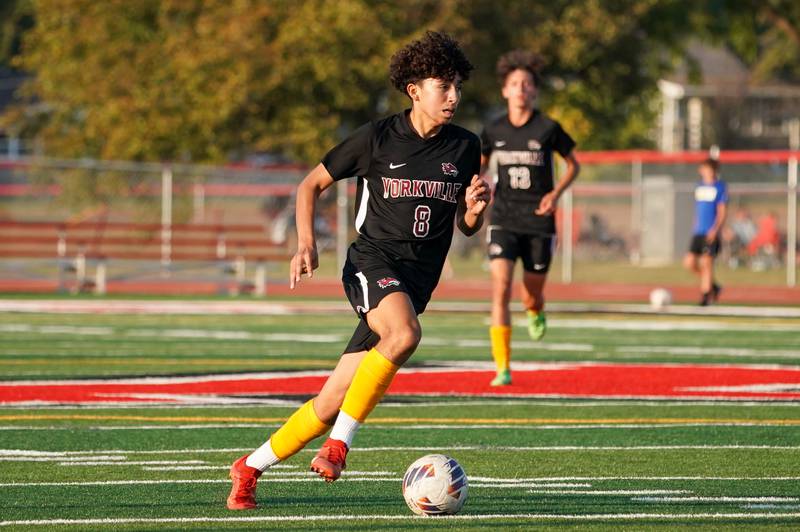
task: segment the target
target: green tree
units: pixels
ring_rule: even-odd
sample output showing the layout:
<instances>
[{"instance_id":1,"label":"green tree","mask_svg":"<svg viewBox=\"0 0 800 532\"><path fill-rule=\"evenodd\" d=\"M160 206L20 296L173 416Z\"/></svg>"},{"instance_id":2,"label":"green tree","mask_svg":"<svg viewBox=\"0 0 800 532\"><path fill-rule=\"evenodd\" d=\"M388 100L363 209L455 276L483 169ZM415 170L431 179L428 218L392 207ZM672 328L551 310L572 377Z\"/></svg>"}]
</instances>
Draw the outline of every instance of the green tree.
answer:
<instances>
[{"instance_id":1,"label":"green tree","mask_svg":"<svg viewBox=\"0 0 800 532\"><path fill-rule=\"evenodd\" d=\"M30 0L37 24L26 34L17 65L35 74L26 93L44 103L42 114L29 121L50 155L148 161L173 160L219 163L234 153L274 150L313 164L328 148L358 124L408 104L387 82L388 58L397 47L429 29L445 30L460 38L477 69L466 89L458 121L477 128L489 111L502 106L493 67L499 54L522 46L543 54L548 62L541 105L564 123L583 149L646 146L653 118L652 102L657 79L670 70L685 41L705 15L681 0L557 0L547 3L512 0L407 0L401 3L360 0L136 0ZM6 116L6 120L20 120L19 114Z\"/></svg>"}]
</instances>

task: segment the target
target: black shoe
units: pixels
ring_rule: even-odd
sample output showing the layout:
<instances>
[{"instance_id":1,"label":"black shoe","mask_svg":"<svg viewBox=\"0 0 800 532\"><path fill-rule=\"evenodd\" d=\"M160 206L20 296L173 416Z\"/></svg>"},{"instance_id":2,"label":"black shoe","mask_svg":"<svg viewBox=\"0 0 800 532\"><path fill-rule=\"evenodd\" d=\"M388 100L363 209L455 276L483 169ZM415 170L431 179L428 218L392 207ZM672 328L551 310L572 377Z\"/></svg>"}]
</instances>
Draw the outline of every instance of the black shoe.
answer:
<instances>
[{"instance_id":1,"label":"black shoe","mask_svg":"<svg viewBox=\"0 0 800 532\"><path fill-rule=\"evenodd\" d=\"M698 306L709 306L711 302L712 294L711 292L707 292L702 294L701 299L698 304L700 305Z\"/></svg>"},{"instance_id":2,"label":"black shoe","mask_svg":"<svg viewBox=\"0 0 800 532\"><path fill-rule=\"evenodd\" d=\"M712 300L716 303L719 299L719 298L722 288L721 286L715 283L712 284L711 292L710 292Z\"/></svg>"}]
</instances>

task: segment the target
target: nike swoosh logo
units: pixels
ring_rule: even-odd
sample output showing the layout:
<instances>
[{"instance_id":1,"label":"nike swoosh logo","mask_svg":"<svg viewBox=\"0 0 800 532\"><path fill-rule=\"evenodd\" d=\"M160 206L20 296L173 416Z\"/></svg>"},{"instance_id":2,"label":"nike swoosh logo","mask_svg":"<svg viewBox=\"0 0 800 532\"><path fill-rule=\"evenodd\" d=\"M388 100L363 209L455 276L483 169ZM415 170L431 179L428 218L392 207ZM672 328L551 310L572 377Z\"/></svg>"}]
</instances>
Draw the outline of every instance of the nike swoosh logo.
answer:
<instances>
[{"instance_id":1,"label":"nike swoosh logo","mask_svg":"<svg viewBox=\"0 0 800 532\"><path fill-rule=\"evenodd\" d=\"M406 165L407 163L396 164L390 163L389 166L390 169L394 169L399 168Z\"/></svg>"},{"instance_id":2,"label":"nike swoosh logo","mask_svg":"<svg viewBox=\"0 0 800 532\"><path fill-rule=\"evenodd\" d=\"M506 145L506 141L497 141L495 144L496 147L502 147Z\"/></svg>"}]
</instances>

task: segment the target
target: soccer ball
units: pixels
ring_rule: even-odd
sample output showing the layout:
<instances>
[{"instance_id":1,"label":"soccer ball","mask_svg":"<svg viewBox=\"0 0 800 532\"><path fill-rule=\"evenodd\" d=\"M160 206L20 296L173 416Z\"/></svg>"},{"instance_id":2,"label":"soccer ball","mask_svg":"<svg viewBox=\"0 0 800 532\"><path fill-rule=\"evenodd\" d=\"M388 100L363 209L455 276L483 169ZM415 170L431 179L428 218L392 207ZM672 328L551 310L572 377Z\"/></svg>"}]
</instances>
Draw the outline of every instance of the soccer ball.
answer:
<instances>
[{"instance_id":1,"label":"soccer ball","mask_svg":"<svg viewBox=\"0 0 800 532\"><path fill-rule=\"evenodd\" d=\"M659 311L663 310L671 304L672 300L672 295L670 291L666 289L662 288L658 288L651 291L649 296L651 307L655 310Z\"/></svg>"},{"instance_id":2,"label":"soccer ball","mask_svg":"<svg viewBox=\"0 0 800 532\"><path fill-rule=\"evenodd\" d=\"M429 454L418 459L409 466L402 481L402 490L405 501L414 514L426 516L456 514L463 506L468 496L468 481L465 472L455 459L441 454Z\"/></svg>"}]
</instances>

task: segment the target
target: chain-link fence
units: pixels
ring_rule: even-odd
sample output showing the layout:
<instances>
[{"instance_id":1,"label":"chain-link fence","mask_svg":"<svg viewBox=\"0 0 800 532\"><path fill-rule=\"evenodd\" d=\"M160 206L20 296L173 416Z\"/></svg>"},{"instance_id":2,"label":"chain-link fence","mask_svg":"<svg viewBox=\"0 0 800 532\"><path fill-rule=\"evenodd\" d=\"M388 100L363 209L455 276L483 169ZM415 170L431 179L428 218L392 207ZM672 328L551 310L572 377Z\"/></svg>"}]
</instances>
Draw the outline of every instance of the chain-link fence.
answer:
<instances>
[{"instance_id":1,"label":"chain-link fence","mask_svg":"<svg viewBox=\"0 0 800 532\"><path fill-rule=\"evenodd\" d=\"M160 279L165 285L185 279L219 282L221 271L230 271L243 282L242 268L254 268L260 257L275 263L294 249L294 191L307 169L291 165L262 167L218 167L91 161L24 159L0 161L0 277L19 279L52 277L52 259L67 260L81 252L90 259L107 261L109 279ZM565 282L635 282L661 277L667 282L691 279L680 268L680 258L688 248L693 214L693 188L698 179L697 166L706 153L605 152L579 154L582 170L574 186L561 199L558 212L559 246L551 276ZM797 263L797 152L721 152L721 177L730 185L729 213L718 267L729 282L745 284L795 284ZM341 260L347 245L355 236L352 223L355 186L352 180L339 183L324 194L315 221L320 251ZM445 276L487 278L483 235L467 239L456 233ZM49 223L56 236L40 232ZM80 237L69 236L80 228ZM67 236L61 242L57 231Z\"/></svg>"}]
</instances>

